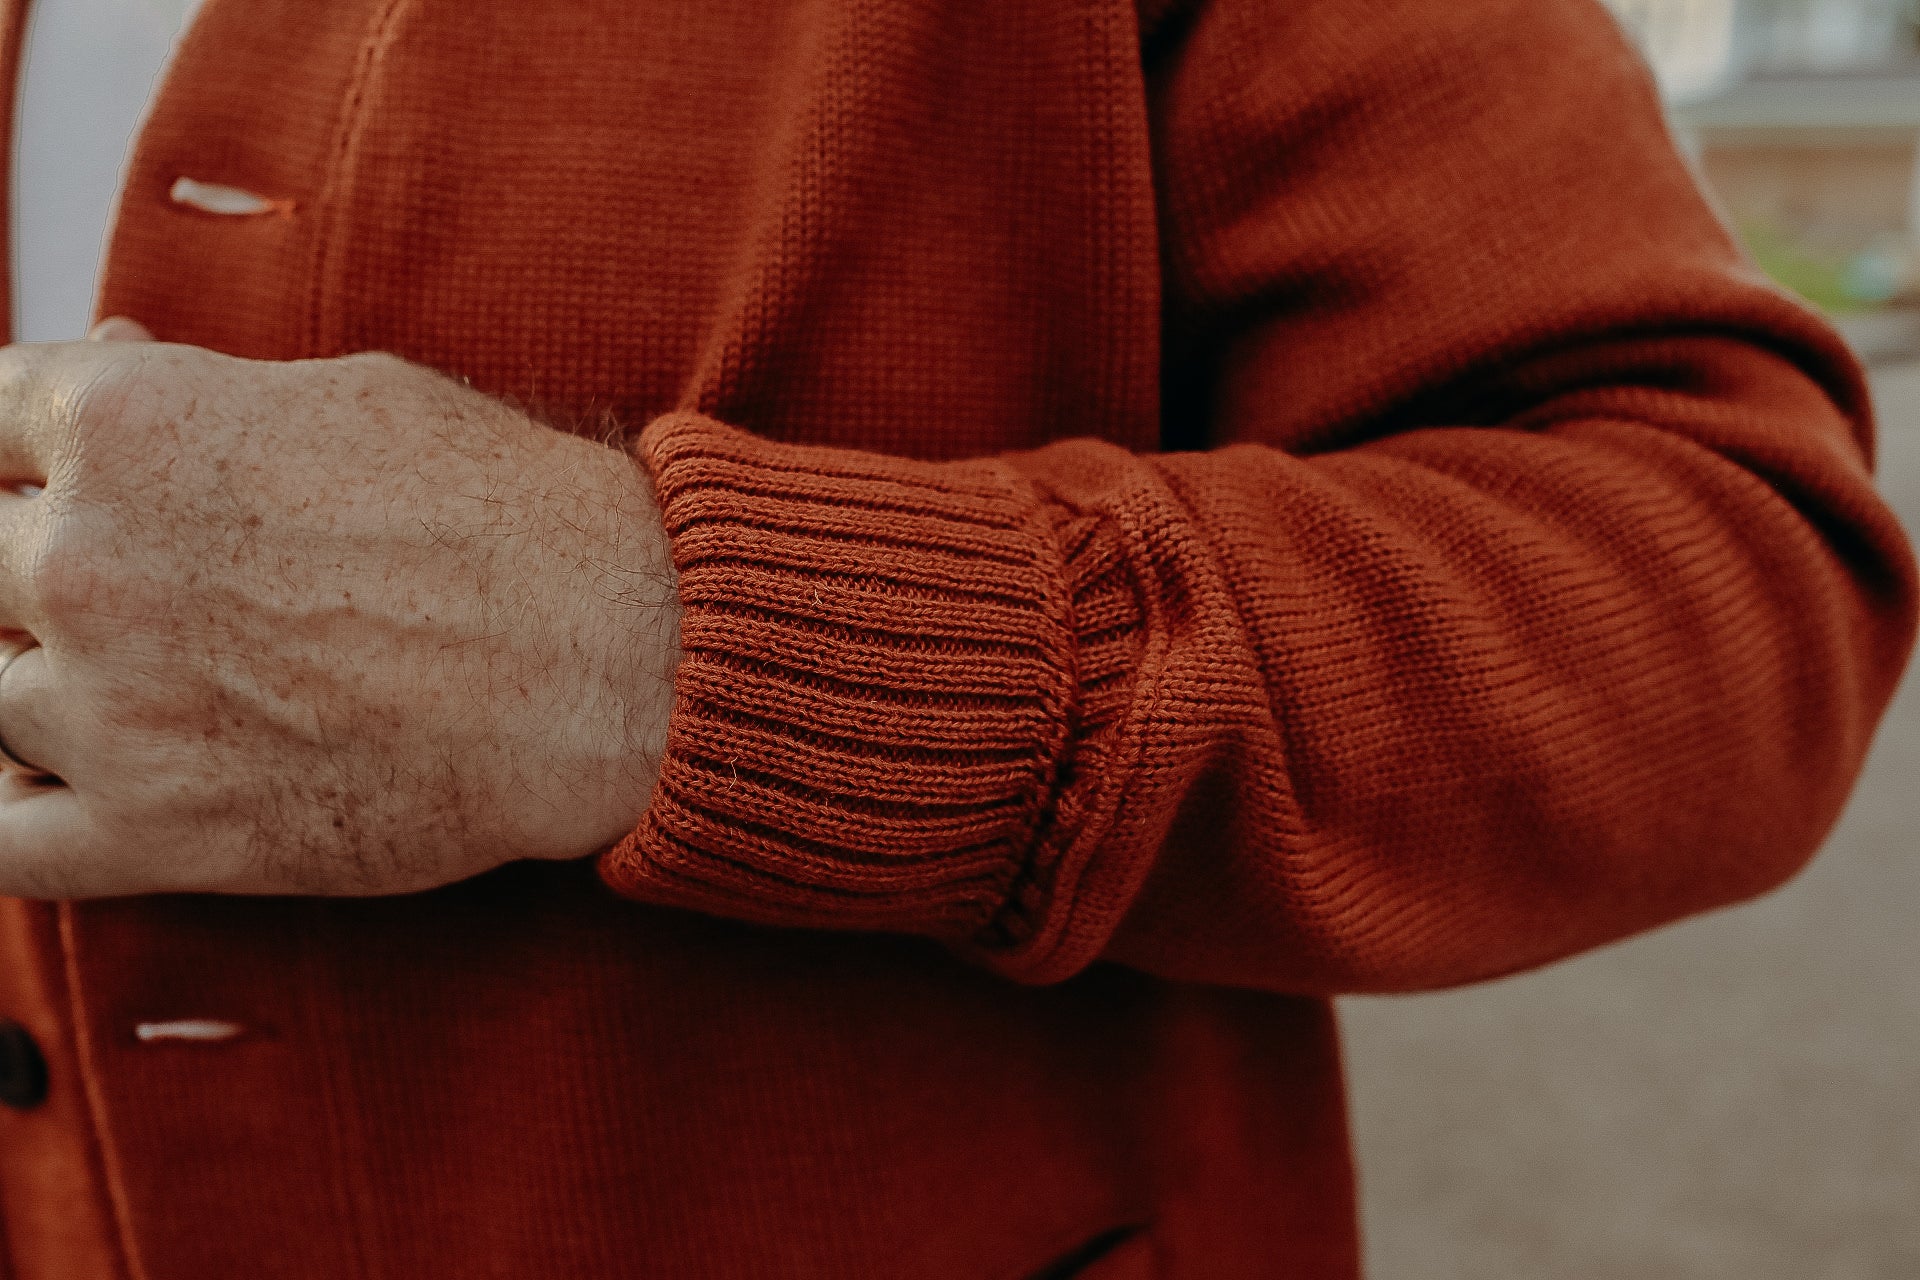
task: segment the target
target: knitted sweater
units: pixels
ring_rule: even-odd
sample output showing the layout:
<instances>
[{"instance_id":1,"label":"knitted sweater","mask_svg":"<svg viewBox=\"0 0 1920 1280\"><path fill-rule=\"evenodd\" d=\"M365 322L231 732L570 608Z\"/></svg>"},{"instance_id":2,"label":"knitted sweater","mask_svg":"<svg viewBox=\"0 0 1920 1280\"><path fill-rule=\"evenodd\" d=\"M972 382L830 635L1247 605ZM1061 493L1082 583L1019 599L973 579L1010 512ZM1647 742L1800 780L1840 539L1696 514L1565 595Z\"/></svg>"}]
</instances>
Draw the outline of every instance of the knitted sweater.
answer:
<instances>
[{"instance_id":1,"label":"knitted sweater","mask_svg":"<svg viewBox=\"0 0 1920 1280\"><path fill-rule=\"evenodd\" d=\"M46 1100L0 1116L0 1217L14 1279L200 1277L1352 1277L1357 1247L1331 994L1443 986L1510 972L1769 888L1813 852L1841 805L1914 635L1914 564L1869 481L1870 421L1860 375L1835 336L1745 263L1675 155L1643 68L1591 0L544 0L208 0L142 134L112 244L102 305L171 339L273 360L386 348L579 424L616 423L660 492L685 607L670 741L653 807L596 865L512 867L430 895L360 902L191 898L0 906L0 1006L45 1056ZM264 195L261 212L225 217L169 199L182 176Z\"/></svg>"}]
</instances>

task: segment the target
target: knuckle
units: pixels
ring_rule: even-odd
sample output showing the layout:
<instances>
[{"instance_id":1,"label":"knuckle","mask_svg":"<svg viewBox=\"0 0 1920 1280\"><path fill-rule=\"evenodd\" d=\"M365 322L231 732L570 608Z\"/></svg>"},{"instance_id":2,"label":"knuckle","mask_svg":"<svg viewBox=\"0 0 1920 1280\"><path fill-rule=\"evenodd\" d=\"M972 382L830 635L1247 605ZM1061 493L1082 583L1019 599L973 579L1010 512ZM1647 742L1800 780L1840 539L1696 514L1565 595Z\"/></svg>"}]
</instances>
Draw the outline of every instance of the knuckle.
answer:
<instances>
[{"instance_id":1,"label":"knuckle","mask_svg":"<svg viewBox=\"0 0 1920 1280\"><path fill-rule=\"evenodd\" d=\"M93 365L77 378L59 406L60 413L77 433L89 434L126 416L137 389L133 365L123 360L108 360Z\"/></svg>"},{"instance_id":2,"label":"knuckle","mask_svg":"<svg viewBox=\"0 0 1920 1280\"><path fill-rule=\"evenodd\" d=\"M14 388L32 379L43 358L40 350L28 345L14 344L0 347L0 387Z\"/></svg>"},{"instance_id":3,"label":"knuckle","mask_svg":"<svg viewBox=\"0 0 1920 1280\"><path fill-rule=\"evenodd\" d=\"M63 350L72 344L48 344L16 343L0 348L0 385L12 387L24 384L31 388L45 381L50 375L50 370L64 359Z\"/></svg>"},{"instance_id":4,"label":"knuckle","mask_svg":"<svg viewBox=\"0 0 1920 1280\"><path fill-rule=\"evenodd\" d=\"M119 570L118 557L102 554L88 538L62 530L44 540L28 567L28 585L43 615L56 624L74 624L91 617L113 612L121 591L123 575Z\"/></svg>"}]
</instances>

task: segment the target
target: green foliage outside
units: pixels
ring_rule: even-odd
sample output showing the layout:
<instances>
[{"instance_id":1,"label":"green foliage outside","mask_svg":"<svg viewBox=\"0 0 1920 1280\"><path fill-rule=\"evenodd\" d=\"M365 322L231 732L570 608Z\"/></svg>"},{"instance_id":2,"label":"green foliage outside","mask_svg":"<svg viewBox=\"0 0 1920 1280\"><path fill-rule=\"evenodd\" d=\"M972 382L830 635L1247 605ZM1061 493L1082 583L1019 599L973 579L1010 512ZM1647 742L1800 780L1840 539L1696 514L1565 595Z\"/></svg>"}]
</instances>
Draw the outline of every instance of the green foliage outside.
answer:
<instances>
[{"instance_id":1,"label":"green foliage outside","mask_svg":"<svg viewBox=\"0 0 1920 1280\"><path fill-rule=\"evenodd\" d=\"M1872 252L1852 254L1824 253L1797 242L1778 229L1764 224L1745 224L1739 234L1757 263L1772 279L1828 312L1843 313L1870 310L1885 303L1898 291L1898 279L1895 267Z\"/></svg>"}]
</instances>

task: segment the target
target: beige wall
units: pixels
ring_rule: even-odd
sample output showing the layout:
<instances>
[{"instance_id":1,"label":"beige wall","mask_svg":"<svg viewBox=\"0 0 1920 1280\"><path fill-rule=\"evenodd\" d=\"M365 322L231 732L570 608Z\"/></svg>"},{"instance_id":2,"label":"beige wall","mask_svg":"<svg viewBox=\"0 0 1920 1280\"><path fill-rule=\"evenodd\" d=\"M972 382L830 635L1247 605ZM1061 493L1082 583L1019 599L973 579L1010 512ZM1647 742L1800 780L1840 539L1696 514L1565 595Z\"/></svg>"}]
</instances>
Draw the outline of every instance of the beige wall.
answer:
<instances>
[{"instance_id":1,"label":"beige wall","mask_svg":"<svg viewBox=\"0 0 1920 1280\"><path fill-rule=\"evenodd\" d=\"M1858 250L1889 234L1915 236L1916 146L1914 137L1834 142L1782 140L1729 142L1703 139L1699 158L1707 179L1737 223L1769 226L1818 247L1844 251Z\"/></svg>"}]
</instances>

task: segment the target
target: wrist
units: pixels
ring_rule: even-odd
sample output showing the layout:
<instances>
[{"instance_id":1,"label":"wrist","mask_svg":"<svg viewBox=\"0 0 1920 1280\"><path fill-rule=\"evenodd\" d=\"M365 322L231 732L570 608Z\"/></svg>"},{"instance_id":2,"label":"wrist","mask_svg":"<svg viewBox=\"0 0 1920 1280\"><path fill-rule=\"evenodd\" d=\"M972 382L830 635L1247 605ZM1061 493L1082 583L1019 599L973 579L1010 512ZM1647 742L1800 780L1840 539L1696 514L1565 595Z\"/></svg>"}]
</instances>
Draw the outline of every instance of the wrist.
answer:
<instances>
[{"instance_id":1,"label":"wrist","mask_svg":"<svg viewBox=\"0 0 1920 1280\"><path fill-rule=\"evenodd\" d=\"M532 835L543 857L579 858L613 845L636 826L650 802L666 741L679 649L680 611L676 577L658 503L644 468L624 451L561 432L545 432L539 448L544 538L556 548L562 572L541 574L542 614L567 617L567 673L544 735L544 759L535 761L550 799Z\"/></svg>"}]
</instances>

